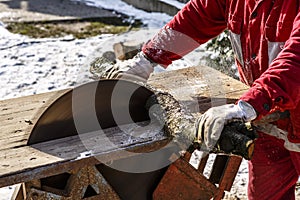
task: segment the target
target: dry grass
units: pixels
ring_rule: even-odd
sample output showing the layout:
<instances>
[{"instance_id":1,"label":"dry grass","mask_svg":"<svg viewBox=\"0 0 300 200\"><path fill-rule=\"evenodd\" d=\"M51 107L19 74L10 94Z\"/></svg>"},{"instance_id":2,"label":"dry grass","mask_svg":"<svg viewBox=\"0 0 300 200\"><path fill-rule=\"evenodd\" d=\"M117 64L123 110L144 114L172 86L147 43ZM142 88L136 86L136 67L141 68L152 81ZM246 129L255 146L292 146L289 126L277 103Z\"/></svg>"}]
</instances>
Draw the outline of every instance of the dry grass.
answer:
<instances>
[{"instance_id":1,"label":"dry grass","mask_svg":"<svg viewBox=\"0 0 300 200\"><path fill-rule=\"evenodd\" d=\"M14 22L8 23L6 28L11 32L26 35L33 38L61 37L67 35L72 35L76 38L82 39L95 36L102 34L116 34L125 32L133 28L134 29L138 28L142 25L139 21L132 24L125 21L121 18L111 18L99 19L79 20L57 21L52 21L30 22Z\"/></svg>"}]
</instances>

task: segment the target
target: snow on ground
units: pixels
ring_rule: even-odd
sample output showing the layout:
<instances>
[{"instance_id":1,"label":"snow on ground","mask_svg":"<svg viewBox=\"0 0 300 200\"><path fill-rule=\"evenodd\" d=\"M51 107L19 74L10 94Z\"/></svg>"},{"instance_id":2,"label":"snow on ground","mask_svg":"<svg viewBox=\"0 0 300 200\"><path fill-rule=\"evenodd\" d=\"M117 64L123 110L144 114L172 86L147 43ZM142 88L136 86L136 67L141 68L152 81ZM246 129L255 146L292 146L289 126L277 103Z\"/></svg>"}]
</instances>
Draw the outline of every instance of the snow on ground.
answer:
<instances>
[{"instance_id":1,"label":"snow on ground","mask_svg":"<svg viewBox=\"0 0 300 200\"><path fill-rule=\"evenodd\" d=\"M60 38L53 38L33 39L23 36L9 33L3 26L0 26L0 46L1 53L0 58L2 61L0 64L0 84L6 86L0 89L0 99L5 99L22 96L40 93L72 87L87 81L91 81L89 71L89 64L95 57L100 56L106 51L113 51L112 46L116 43L121 41L138 40L141 42L145 41L156 33L158 29L143 29L139 31L131 32L119 35L101 35L86 39L75 39L71 36ZM186 62L178 61L168 68L170 69L179 68L187 66ZM195 58L189 55L189 63L195 64L200 58Z\"/></svg>"},{"instance_id":2,"label":"snow on ground","mask_svg":"<svg viewBox=\"0 0 300 200\"><path fill-rule=\"evenodd\" d=\"M76 1L83 2L90 6L100 7L105 9L118 11L116 12L121 13L122 13L126 15L131 16L142 21L147 27L154 28L162 27L162 26L172 18L168 15L164 13L151 12L146 12L142 10L136 8L120 0L114 0L114 3L111 3L111 1L103 0L73 0L71 1ZM174 0L170 0L173 1L174 3Z\"/></svg>"},{"instance_id":3,"label":"snow on ground","mask_svg":"<svg viewBox=\"0 0 300 200\"><path fill-rule=\"evenodd\" d=\"M15 187L16 186L9 186L7 187L1 188L0 191L0 200L10 200L10 199L13 194Z\"/></svg>"},{"instance_id":4,"label":"snow on ground","mask_svg":"<svg viewBox=\"0 0 300 200\"><path fill-rule=\"evenodd\" d=\"M3 24L0 24L0 47L1 53L0 57L2 61L0 65L0 75L1 77L0 84L7 86L1 89L0 94L0 99L4 99L66 88L74 86L78 81L79 78L87 79L88 73L88 68L87 64L96 56L100 56L105 51L110 50L114 41L115 35L102 35L87 39L77 40L72 37L37 39L32 39L25 36L10 33L5 29ZM149 13L135 8L119 0L115 0L113 5L110 1L98 0L93 1L89 0L80 0L89 5L117 11L120 13L126 14L142 21L146 27L151 27L152 31L161 27L172 17L162 13ZM138 37L130 39L140 39L146 41L151 36L148 30L146 34L138 33ZM117 35L119 39L124 41L132 33L124 36Z\"/></svg>"}]
</instances>

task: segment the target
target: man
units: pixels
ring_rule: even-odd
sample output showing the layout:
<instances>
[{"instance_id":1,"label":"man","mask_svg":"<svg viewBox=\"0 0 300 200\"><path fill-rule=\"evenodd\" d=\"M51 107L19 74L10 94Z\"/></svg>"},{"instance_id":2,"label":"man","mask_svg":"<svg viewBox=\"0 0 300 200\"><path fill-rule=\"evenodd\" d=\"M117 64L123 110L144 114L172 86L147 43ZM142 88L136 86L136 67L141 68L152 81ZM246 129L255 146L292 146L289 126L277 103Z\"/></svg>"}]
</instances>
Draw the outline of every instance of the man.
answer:
<instances>
[{"instance_id":1,"label":"man","mask_svg":"<svg viewBox=\"0 0 300 200\"><path fill-rule=\"evenodd\" d=\"M165 67L210 39L215 37L226 29L230 32L232 45L235 52L238 69L241 81L251 87L235 105L231 104L211 108L199 118L199 136L208 148L212 148L218 139L225 124L234 119L240 119L244 121L258 120L275 111L289 111L290 114L288 118L276 121L276 125L283 130L287 131L286 141L275 137L270 133L259 132L259 137L256 142L253 159L249 162L249 174L248 195L249 199L295 199L294 189L300 173L300 154L293 148L286 148L287 143L300 143L300 15L300 0L191 0L159 33L144 45L141 52L134 58L127 63L126 67L115 66L109 73L108 77L121 73L133 74L147 79L152 71L155 63L159 64Z\"/></svg>"}]
</instances>

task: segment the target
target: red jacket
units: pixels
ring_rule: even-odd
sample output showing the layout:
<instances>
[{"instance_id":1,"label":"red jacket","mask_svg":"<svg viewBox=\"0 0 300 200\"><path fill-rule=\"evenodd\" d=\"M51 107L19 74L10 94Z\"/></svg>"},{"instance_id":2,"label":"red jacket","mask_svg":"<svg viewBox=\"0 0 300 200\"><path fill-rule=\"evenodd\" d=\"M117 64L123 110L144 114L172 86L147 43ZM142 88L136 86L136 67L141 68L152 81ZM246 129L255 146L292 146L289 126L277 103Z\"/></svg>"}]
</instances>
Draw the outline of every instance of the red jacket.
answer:
<instances>
[{"instance_id":1,"label":"red jacket","mask_svg":"<svg viewBox=\"0 0 300 200\"><path fill-rule=\"evenodd\" d=\"M152 61L167 66L172 63L172 61L180 58L200 45L217 36L226 29L230 31L232 45L235 52L238 69L242 82L252 87L240 98L250 103L254 107L258 114L258 118L276 110L290 110L290 120L286 123L279 123L279 125L289 131L289 141L300 143L300 33L300 0L191 0L159 33L143 46L142 50Z\"/></svg>"}]
</instances>

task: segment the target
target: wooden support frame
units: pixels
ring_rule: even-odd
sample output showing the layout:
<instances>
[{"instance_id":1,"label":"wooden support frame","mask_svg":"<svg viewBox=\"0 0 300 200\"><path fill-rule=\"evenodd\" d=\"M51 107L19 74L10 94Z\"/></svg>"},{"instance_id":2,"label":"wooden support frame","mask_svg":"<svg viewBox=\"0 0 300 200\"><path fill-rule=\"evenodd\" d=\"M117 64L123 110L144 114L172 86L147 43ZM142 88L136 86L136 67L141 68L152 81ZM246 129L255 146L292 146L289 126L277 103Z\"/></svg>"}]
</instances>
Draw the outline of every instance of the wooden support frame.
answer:
<instances>
[{"instance_id":1,"label":"wooden support frame","mask_svg":"<svg viewBox=\"0 0 300 200\"><path fill-rule=\"evenodd\" d=\"M119 200L120 198L116 192L115 192L95 166L84 166L86 167L71 170L67 173L62 174L31 181L22 184L22 190L19 190L19 199L38 200L44 199L59 200L73 200L77 199L90 200Z\"/></svg>"}]
</instances>

